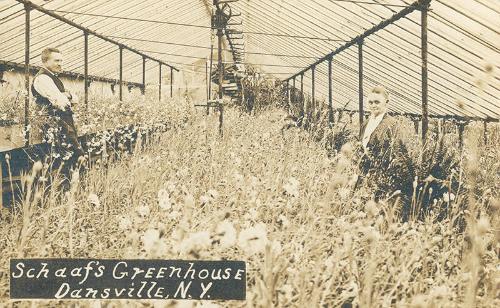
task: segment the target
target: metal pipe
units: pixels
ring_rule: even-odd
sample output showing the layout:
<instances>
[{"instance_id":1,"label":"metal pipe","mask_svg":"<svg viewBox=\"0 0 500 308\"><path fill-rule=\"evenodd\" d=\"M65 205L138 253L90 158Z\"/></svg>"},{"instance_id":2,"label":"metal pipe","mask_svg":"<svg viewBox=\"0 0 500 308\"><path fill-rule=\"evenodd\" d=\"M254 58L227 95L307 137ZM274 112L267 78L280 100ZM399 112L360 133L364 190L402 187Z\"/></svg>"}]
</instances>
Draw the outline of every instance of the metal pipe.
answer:
<instances>
[{"instance_id":1,"label":"metal pipe","mask_svg":"<svg viewBox=\"0 0 500 308\"><path fill-rule=\"evenodd\" d=\"M428 4L422 7L421 14L421 46L422 68L421 78L422 80L422 143L425 144L428 130L428 64L428 44L427 31L428 25L427 18L428 8Z\"/></svg>"},{"instance_id":2,"label":"metal pipe","mask_svg":"<svg viewBox=\"0 0 500 308\"><path fill-rule=\"evenodd\" d=\"M332 127L334 122L333 107L333 88L332 71L332 67L333 57L328 58L328 105L329 111L328 109L329 115L329 124L330 128Z\"/></svg>"},{"instance_id":3,"label":"metal pipe","mask_svg":"<svg viewBox=\"0 0 500 308\"><path fill-rule=\"evenodd\" d=\"M170 96L172 99L173 95L173 83L174 75L173 70L174 69L170 68L170 76L171 74L170 78L171 76L170 81Z\"/></svg>"},{"instance_id":4,"label":"metal pipe","mask_svg":"<svg viewBox=\"0 0 500 308\"><path fill-rule=\"evenodd\" d=\"M312 110L310 110L312 115L314 114L315 110L315 73L316 68L317 67L313 66L311 68L311 75L312 81L311 87L312 85L311 94L311 100Z\"/></svg>"},{"instance_id":5,"label":"metal pipe","mask_svg":"<svg viewBox=\"0 0 500 308\"><path fill-rule=\"evenodd\" d=\"M301 102L301 116L304 116L304 105L305 101L304 96L304 87L303 80L304 75L302 73L300 76L300 84Z\"/></svg>"},{"instance_id":6,"label":"metal pipe","mask_svg":"<svg viewBox=\"0 0 500 308\"><path fill-rule=\"evenodd\" d=\"M363 96L364 92L363 83L363 42L362 40L358 42L358 77L359 85L358 83L359 100L358 104L359 116L359 127L360 131L359 131L361 134L361 129L364 119L364 111ZM360 138L362 137L360 134Z\"/></svg>"},{"instance_id":7,"label":"metal pipe","mask_svg":"<svg viewBox=\"0 0 500 308\"><path fill-rule=\"evenodd\" d=\"M143 56L142 59L142 85L141 92L144 96L145 95L146 85L146 57Z\"/></svg>"},{"instance_id":8,"label":"metal pipe","mask_svg":"<svg viewBox=\"0 0 500 308\"><path fill-rule=\"evenodd\" d=\"M119 100L122 101L123 99L123 48L120 44L119 51Z\"/></svg>"},{"instance_id":9,"label":"metal pipe","mask_svg":"<svg viewBox=\"0 0 500 308\"><path fill-rule=\"evenodd\" d=\"M29 128L29 111L30 89L30 69L29 67L30 61L30 13L31 7L27 4L25 4L25 63L24 67L25 79L25 94L24 113L25 145L28 146L29 144L29 138L30 136L28 128Z\"/></svg>"},{"instance_id":10,"label":"metal pipe","mask_svg":"<svg viewBox=\"0 0 500 308\"><path fill-rule=\"evenodd\" d=\"M213 45L211 42L210 53L210 58L209 75L209 101L212 97L212 76L213 58ZM207 111L207 115L209 112L210 111Z\"/></svg>"},{"instance_id":11,"label":"metal pipe","mask_svg":"<svg viewBox=\"0 0 500 308\"><path fill-rule=\"evenodd\" d=\"M89 86L88 68L89 64L89 59L88 42L89 44L88 37L88 32L84 31L84 96L85 108L87 112L88 110L88 106Z\"/></svg>"},{"instance_id":12,"label":"metal pipe","mask_svg":"<svg viewBox=\"0 0 500 308\"><path fill-rule=\"evenodd\" d=\"M458 123L458 128L459 146L459 150L462 151L463 149L463 145L464 145L463 141L464 137L464 132L466 123Z\"/></svg>"},{"instance_id":13,"label":"metal pipe","mask_svg":"<svg viewBox=\"0 0 500 308\"><path fill-rule=\"evenodd\" d=\"M487 121L485 121L487 120L483 121L483 138L484 144L486 147L487 143L487 132L488 134L487 127Z\"/></svg>"},{"instance_id":14,"label":"metal pipe","mask_svg":"<svg viewBox=\"0 0 500 308\"><path fill-rule=\"evenodd\" d=\"M161 103L162 95L162 65L163 64L159 63L159 100Z\"/></svg>"},{"instance_id":15,"label":"metal pipe","mask_svg":"<svg viewBox=\"0 0 500 308\"><path fill-rule=\"evenodd\" d=\"M205 63L205 74L206 90L206 94L207 98L206 96L207 101L209 100L208 83L208 60L206 60ZM207 111L208 109L208 103L207 105Z\"/></svg>"},{"instance_id":16,"label":"metal pipe","mask_svg":"<svg viewBox=\"0 0 500 308\"><path fill-rule=\"evenodd\" d=\"M222 29L218 29L217 31L218 41L218 57L219 77L219 98L222 99L223 97L223 90L222 86L224 74L223 64L222 55L222 39L223 33Z\"/></svg>"},{"instance_id":17,"label":"metal pipe","mask_svg":"<svg viewBox=\"0 0 500 308\"><path fill-rule=\"evenodd\" d=\"M287 105L290 106L290 94L289 85L289 81L286 81L285 86L286 97L287 101Z\"/></svg>"}]
</instances>

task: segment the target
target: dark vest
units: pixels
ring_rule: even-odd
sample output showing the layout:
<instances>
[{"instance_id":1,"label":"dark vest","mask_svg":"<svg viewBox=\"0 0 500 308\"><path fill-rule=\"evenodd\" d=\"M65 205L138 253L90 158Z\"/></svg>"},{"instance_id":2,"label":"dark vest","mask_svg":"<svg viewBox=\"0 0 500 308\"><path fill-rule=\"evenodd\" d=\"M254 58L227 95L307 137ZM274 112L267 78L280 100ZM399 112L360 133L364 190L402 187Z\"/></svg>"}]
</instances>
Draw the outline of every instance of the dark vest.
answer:
<instances>
[{"instance_id":1,"label":"dark vest","mask_svg":"<svg viewBox=\"0 0 500 308\"><path fill-rule=\"evenodd\" d=\"M56 110L52 106L52 105L48 99L37 92L34 86L34 81L31 86L31 90L33 95L35 99L36 104L47 107L50 113L52 113ZM61 80L56 76L44 68L41 68L39 72L36 75L33 80L35 80L38 76L43 75L45 75L51 78L54 82L57 87L61 92L65 92L65 89L63 84Z\"/></svg>"}]
</instances>

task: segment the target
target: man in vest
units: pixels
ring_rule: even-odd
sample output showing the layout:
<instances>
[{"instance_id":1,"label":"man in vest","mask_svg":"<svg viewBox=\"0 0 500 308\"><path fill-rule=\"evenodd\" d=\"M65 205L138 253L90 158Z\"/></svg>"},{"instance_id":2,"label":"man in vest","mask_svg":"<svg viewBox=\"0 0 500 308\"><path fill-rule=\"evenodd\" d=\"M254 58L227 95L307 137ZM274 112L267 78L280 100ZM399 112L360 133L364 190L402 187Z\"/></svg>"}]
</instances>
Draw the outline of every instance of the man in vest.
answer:
<instances>
[{"instance_id":1,"label":"man in vest","mask_svg":"<svg viewBox=\"0 0 500 308\"><path fill-rule=\"evenodd\" d=\"M84 152L77 139L77 133L73 118L72 103L76 102L77 98L67 91L58 76L62 71L62 54L58 49L52 48L46 48L41 55L43 66L34 78L31 89L36 102L43 125L41 129L44 141L52 144L55 157L70 162L67 166L75 162L78 157L83 157Z\"/></svg>"}]
</instances>

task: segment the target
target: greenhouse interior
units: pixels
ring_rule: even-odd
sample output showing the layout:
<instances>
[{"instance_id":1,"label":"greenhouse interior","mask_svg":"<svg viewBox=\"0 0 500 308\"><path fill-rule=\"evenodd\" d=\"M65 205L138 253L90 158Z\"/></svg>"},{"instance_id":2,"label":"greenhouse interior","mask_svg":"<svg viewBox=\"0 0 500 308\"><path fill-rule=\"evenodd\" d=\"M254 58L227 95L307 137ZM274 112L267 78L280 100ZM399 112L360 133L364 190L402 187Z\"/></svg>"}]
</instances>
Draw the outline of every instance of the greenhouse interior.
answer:
<instances>
[{"instance_id":1,"label":"greenhouse interior","mask_svg":"<svg viewBox=\"0 0 500 308\"><path fill-rule=\"evenodd\" d=\"M500 2L496 0L201 0L135 1L113 0L0 0L0 249L0 306L68 307L382 307L500 307L500 218ZM87 270L86 278L78 283L79 274L57 275L63 268Z\"/></svg>"}]
</instances>

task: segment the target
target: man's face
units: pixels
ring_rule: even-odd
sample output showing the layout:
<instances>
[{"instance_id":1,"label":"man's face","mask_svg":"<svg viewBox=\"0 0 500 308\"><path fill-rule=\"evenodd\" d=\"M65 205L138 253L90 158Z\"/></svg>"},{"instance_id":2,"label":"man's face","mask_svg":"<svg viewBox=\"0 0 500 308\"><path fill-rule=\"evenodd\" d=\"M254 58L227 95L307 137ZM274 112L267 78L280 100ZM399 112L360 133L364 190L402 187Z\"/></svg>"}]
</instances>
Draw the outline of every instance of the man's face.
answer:
<instances>
[{"instance_id":1,"label":"man's face","mask_svg":"<svg viewBox=\"0 0 500 308\"><path fill-rule=\"evenodd\" d=\"M368 109L372 114L373 116L377 116L387 111L387 106L388 102L383 94L379 93L370 93L367 98L368 102Z\"/></svg>"},{"instance_id":2,"label":"man's face","mask_svg":"<svg viewBox=\"0 0 500 308\"><path fill-rule=\"evenodd\" d=\"M49 57L46 63L44 63L47 68L52 72L57 73L61 73L62 71L62 64L63 60L62 55L61 53L53 52L49 55Z\"/></svg>"}]
</instances>

